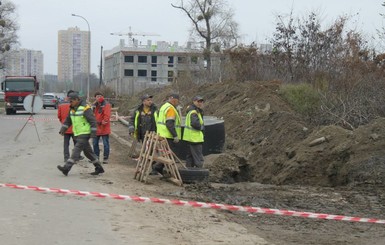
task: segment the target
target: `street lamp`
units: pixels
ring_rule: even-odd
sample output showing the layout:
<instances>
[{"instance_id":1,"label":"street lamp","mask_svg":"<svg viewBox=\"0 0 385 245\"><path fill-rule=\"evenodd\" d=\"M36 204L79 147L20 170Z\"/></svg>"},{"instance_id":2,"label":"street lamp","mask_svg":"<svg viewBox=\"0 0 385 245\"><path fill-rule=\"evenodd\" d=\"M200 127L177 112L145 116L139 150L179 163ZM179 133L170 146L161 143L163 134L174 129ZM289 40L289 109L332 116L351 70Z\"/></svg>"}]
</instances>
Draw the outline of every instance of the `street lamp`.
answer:
<instances>
[{"instance_id":1,"label":"street lamp","mask_svg":"<svg viewBox=\"0 0 385 245\"><path fill-rule=\"evenodd\" d=\"M66 67L71 65L71 72L72 76L71 80L72 86L72 90L76 89L75 88L75 73L73 57L75 56L74 48L75 50L74 44L64 39L61 39L60 42L63 43L64 43L71 47L72 58L72 62L70 62L66 63ZM81 80L80 87L81 85L81 90L83 90L83 83ZM69 50L69 47L66 47L66 53ZM61 48L63 49L64 44L61 44ZM67 88L67 84L68 82L66 80L66 90Z\"/></svg>"},{"instance_id":2,"label":"street lamp","mask_svg":"<svg viewBox=\"0 0 385 245\"><path fill-rule=\"evenodd\" d=\"M89 35L88 50L88 68L87 85L87 100L89 100L90 96L89 97L90 89L90 72L91 63L90 65L91 59L91 35L89 21L88 23L87 19L82 16L74 14L72 14L72 16L79 17L86 21L88 28Z\"/></svg>"}]
</instances>

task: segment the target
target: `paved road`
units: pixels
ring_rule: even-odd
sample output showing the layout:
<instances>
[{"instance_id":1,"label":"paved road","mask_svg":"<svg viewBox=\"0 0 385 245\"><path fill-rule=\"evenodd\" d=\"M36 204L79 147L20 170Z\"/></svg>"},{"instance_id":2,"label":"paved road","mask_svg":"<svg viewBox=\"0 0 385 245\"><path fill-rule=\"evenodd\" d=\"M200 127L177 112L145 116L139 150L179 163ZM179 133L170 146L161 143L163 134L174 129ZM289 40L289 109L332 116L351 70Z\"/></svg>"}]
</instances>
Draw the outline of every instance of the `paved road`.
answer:
<instances>
[{"instance_id":1,"label":"paved road","mask_svg":"<svg viewBox=\"0 0 385 245\"><path fill-rule=\"evenodd\" d=\"M128 244L124 237L119 237L113 230L111 219L111 213L104 211L109 209L112 204L105 200L90 199L71 196L64 196L53 194L44 194L31 191L17 190L6 188L0 188L0 236L1 244L13 245L34 244ZM13 140L27 120L29 114L20 114L8 116L0 114L1 139L0 144L0 182L18 184L81 190L97 190L103 192L108 192L105 185L99 184L91 180L96 177L86 175L93 169L80 166L68 177L63 176L56 168L56 164L62 164L62 138L58 133L60 125L56 118L56 110L48 109L34 116L40 140L39 142L33 123L28 123L16 141Z\"/></svg>"}]
</instances>

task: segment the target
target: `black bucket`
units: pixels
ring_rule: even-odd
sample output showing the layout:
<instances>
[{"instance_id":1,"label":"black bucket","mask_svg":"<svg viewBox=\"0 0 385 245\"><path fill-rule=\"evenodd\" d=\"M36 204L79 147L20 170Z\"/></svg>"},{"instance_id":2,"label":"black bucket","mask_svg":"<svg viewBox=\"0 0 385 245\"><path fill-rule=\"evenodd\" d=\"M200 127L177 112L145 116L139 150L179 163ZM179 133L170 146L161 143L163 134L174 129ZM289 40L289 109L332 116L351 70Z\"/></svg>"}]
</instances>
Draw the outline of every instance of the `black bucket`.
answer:
<instances>
[{"instance_id":1,"label":"black bucket","mask_svg":"<svg viewBox=\"0 0 385 245\"><path fill-rule=\"evenodd\" d=\"M203 146L203 155L205 156L211 154L215 154L222 153L224 148L225 140L225 133L224 120L211 116L204 116L203 120L205 125L205 134ZM188 143L182 140L178 144L175 154L181 159L185 161L188 148ZM182 120L182 134L184 129L184 117Z\"/></svg>"}]
</instances>

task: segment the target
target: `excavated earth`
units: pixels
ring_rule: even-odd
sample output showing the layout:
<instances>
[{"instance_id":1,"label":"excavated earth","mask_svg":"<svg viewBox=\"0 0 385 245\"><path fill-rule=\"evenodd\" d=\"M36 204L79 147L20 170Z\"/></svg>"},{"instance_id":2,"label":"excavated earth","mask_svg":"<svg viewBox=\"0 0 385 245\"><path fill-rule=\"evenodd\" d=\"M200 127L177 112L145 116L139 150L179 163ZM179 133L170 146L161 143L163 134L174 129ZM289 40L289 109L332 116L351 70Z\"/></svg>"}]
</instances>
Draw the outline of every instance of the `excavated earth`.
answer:
<instances>
[{"instance_id":1,"label":"excavated earth","mask_svg":"<svg viewBox=\"0 0 385 245\"><path fill-rule=\"evenodd\" d=\"M223 153L205 156L205 168L210 170L210 182L186 185L178 191L167 192L169 183L165 182L160 188L164 188L162 193L170 197L209 202L289 210L381 219L385 220L385 118L379 118L364 126L349 130L333 125L318 127L312 127L285 102L279 94L280 82L265 82L223 83L208 84L183 90L169 87L149 90L144 92L153 94L155 103L159 106L169 92L179 90L181 97L181 104L184 109L196 93L206 97L205 114L223 119L225 123L226 141ZM226 219L242 224L250 231L262 237L273 244L385 244L385 224L376 224L314 219L263 214L253 214L227 211ZM128 116L130 111L140 100L133 97L121 104L118 111L120 116ZM127 157L127 146L123 146L117 141L113 141L114 147L126 149L115 152L116 161L124 164L132 160ZM114 122L113 131L122 138L128 139L127 126Z\"/></svg>"}]
</instances>

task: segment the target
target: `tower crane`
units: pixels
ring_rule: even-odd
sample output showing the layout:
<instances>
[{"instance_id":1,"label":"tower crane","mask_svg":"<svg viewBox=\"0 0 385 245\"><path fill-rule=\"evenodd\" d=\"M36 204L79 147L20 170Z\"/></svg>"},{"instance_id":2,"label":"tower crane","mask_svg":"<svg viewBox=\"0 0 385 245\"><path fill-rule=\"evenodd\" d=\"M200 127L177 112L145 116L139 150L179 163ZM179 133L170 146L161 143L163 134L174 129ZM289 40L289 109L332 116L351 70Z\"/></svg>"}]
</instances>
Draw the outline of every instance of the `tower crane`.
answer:
<instances>
[{"instance_id":1,"label":"tower crane","mask_svg":"<svg viewBox=\"0 0 385 245\"><path fill-rule=\"evenodd\" d=\"M127 32L121 32L109 33L112 35L122 36L127 35L128 37L128 43L132 42L132 44L134 40L133 36L144 36L142 37L149 36L161 36L158 34L154 33L138 32L132 32L131 27L130 25L129 27L129 31Z\"/></svg>"}]
</instances>

